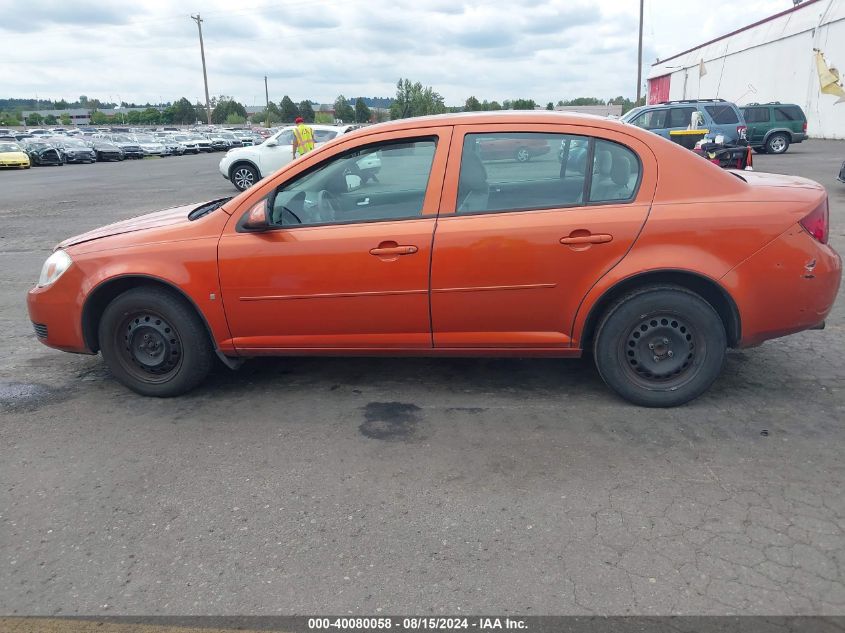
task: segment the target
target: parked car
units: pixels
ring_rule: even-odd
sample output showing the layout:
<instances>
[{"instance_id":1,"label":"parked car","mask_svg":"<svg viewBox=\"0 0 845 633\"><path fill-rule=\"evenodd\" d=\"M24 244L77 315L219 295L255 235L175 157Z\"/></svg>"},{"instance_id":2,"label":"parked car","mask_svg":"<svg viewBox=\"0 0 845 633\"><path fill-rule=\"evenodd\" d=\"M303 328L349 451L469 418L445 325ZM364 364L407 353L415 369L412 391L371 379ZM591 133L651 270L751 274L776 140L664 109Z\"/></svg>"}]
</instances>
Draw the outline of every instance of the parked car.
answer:
<instances>
[{"instance_id":1,"label":"parked car","mask_svg":"<svg viewBox=\"0 0 845 633\"><path fill-rule=\"evenodd\" d=\"M60 166L64 165L64 160L61 151L45 140L41 138L34 138L22 141L21 146L29 157L32 165L43 166Z\"/></svg>"},{"instance_id":2,"label":"parked car","mask_svg":"<svg viewBox=\"0 0 845 633\"><path fill-rule=\"evenodd\" d=\"M216 133L209 133L207 137L211 145L212 151L226 151L231 148L231 144L229 140Z\"/></svg>"},{"instance_id":3,"label":"parked car","mask_svg":"<svg viewBox=\"0 0 845 633\"><path fill-rule=\"evenodd\" d=\"M550 152L550 148L548 142L542 139L523 138L513 139L503 139L495 137L488 138L481 138L477 140L479 156L484 160L515 160L521 162L526 162L535 157L541 156Z\"/></svg>"},{"instance_id":4,"label":"parked car","mask_svg":"<svg viewBox=\"0 0 845 633\"><path fill-rule=\"evenodd\" d=\"M95 151L83 141L74 138L63 136L49 137L47 141L59 150L65 163L94 163L97 158Z\"/></svg>"},{"instance_id":5,"label":"parked car","mask_svg":"<svg viewBox=\"0 0 845 633\"><path fill-rule=\"evenodd\" d=\"M258 146L232 149L224 156L219 165L220 174L231 182L241 192L253 185L265 176L277 170L293 160L293 126L286 126ZM345 131L344 127L323 125L310 125L314 131L315 145L319 145L337 137Z\"/></svg>"},{"instance_id":6,"label":"parked car","mask_svg":"<svg viewBox=\"0 0 845 633\"><path fill-rule=\"evenodd\" d=\"M166 136L162 137L158 137L157 141L163 146L164 150L161 156L180 156L184 154L186 150L185 146L178 142L171 136Z\"/></svg>"},{"instance_id":7,"label":"parked car","mask_svg":"<svg viewBox=\"0 0 845 633\"><path fill-rule=\"evenodd\" d=\"M199 154L200 149L197 141L186 135L177 134L173 136L173 140L178 143L183 147L184 151L183 153Z\"/></svg>"},{"instance_id":8,"label":"parked car","mask_svg":"<svg viewBox=\"0 0 845 633\"><path fill-rule=\"evenodd\" d=\"M120 148L123 152L126 158L140 159L145 156L144 152L139 143L127 135L121 134L110 134L103 137Z\"/></svg>"},{"instance_id":9,"label":"parked car","mask_svg":"<svg viewBox=\"0 0 845 633\"><path fill-rule=\"evenodd\" d=\"M807 118L801 107L795 104L782 104L778 101L763 104L751 103L741 109L748 127L747 138L750 145L757 151L763 153L780 154L785 153L791 144L800 143L807 138Z\"/></svg>"},{"instance_id":10,"label":"parked car","mask_svg":"<svg viewBox=\"0 0 845 633\"><path fill-rule=\"evenodd\" d=\"M192 133L188 135L188 139L193 143L194 143L200 152L210 152L214 151L212 146L212 142L206 137L196 133Z\"/></svg>"},{"instance_id":11,"label":"parked car","mask_svg":"<svg viewBox=\"0 0 845 633\"><path fill-rule=\"evenodd\" d=\"M258 135L257 134L247 130L233 131L234 136L238 138L241 142L241 146L251 146L256 145L263 142L263 138Z\"/></svg>"},{"instance_id":12,"label":"parked car","mask_svg":"<svg viewBox=\"0 0 845 633\"><path fill-rule=\"evenodd\" d=\"M0 168L11 168L30 169L30 160L27 154L17 142L6 142L4 141L0 143Z\"/></svg>"},{"instance_id":13,"label":"parked car","mask_svg":"<svg viewBox=\"0 0 845 633\"><path fill-rule=\"evenodd\" d=\"M85 141L94 151L98 161L121 161L125 159L124 153L119 146L103 138L92 138Z\"/></svg>"},{"instance_id":14,"label":"parked car","mask_svg":"<svg viewBox=\"0 0 845 633\"><path fill-rule=\"evenodd\" d=\"M661 137L615 121L560 113L503 112L394 121L361 129L315 149L236 197L178 207L109 225L63 241L46 260L37 284L28 292L28 311L37 336L46 345L73 352L102 353L111 375L136 392L152 396L178 396L202 382L217 357L232 367L255 355L351 354L576 357L589 350L604 381L623 398L643 406L677 406L702 394L719 375L728 347L751 348L768 339L823 326L839 289L843 263L829 244L828 198L823 186L801 177L723 170ZM491 163L479 156L479 138L521 139L544 139L550 146L587 141L590 164L583 174L558 161ZM349 170L356 160L378 152L382 165L378 181L365 184Z\"/></svg>"},{"instance_id":15,"label":"parked car","mask_svg":"<svg viewBox=\"0 0 845 633\"><path fill-rule=\"evenodd\" d=\"M622 121L650 131L669 139L672 130L686 130L690 124L693 112L699 112L703 121L703 128L708 130L711 136L722 135L727 143L733 143L746 138L747 128L741 112L735 104L721 99L692 100L670 101L659 104L641 106L633 109L621 117Z\"/></svg>"},{"instance_id":16,"label":"parked car","mask_svg":"<svg viewBox=\"0 0 845 633\"><path fill-rule=\"evenodd\" d=\"M140 147L144 156L158 156L160 157L165 154L165 147L159 140L150 135L142 134L135 134L131 137Z\"/></svg>"}]
</instances>

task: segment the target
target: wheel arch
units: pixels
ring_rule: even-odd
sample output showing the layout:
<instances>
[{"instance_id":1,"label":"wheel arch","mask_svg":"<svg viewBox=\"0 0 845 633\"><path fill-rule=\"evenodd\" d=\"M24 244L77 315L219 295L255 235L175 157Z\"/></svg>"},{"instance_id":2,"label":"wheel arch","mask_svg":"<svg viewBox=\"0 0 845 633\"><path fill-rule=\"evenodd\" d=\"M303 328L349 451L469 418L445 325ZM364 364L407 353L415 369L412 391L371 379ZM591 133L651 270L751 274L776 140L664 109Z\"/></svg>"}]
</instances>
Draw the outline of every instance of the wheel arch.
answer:
<instances>
[{"instance_id":1,"label":"wheel arch","mask_svg":"<svg viewBox=\"0 0 845 633\"><path fill-rule=\"evenodd\" d=\"M585 350L592 339L599 321L609 306L620 297L637 288L654 284L674 284L698 294L714 308L722 320L730 347L736 346L741 338L741 317L736 303L727 291L717 282L711 278L691 271L676 269L662 269L639 273L620 280L604 292L589 310L580 338L580 347Z\"/></svg>"},{"instance_id":2,"label":"wheel arch","mask_svg":"<svg viewBox=\"0 0 845 633\"><path fill-rule=\"evenodd\" d=\"M245 164L255 169L258 175L259 181L262 177L260 167L252 159L246 158L237 158L232 164L229 168L228 173L230 181L232 180L234 171L239 166Z\"/></svg>"},{"instance_id":3,"label":"wheel arch","mask_svg":"<svg viewBox=\"0 0 845 633\"><path fill-rule=\"evenodd\" d=\"M774 128L767 131L764 137L763 142L764 146L768 141L772 135L777 134L785 134L787 137L790 143L792 143L793 135L792 131L786 128Z\"/></svg>"},{"instance_id":4,"label":"wheel arch","mask_svg":"<svg viewBox=\"0 0 845 633\"><path fill-rule=\"evenodd\" d=\"M85 345L93 353L97 353L100 348L98 335L100 318L104 309L111 301L124 292L131 289L143 286L163 288L184 299L201 319L213 348L218 351L218 346L212 330L205 315L190 295L176 285L161 278L149 275L131 274L110 278L100 283L87 295L82 310L82 332Z\"/></svg>"}]
</instances>

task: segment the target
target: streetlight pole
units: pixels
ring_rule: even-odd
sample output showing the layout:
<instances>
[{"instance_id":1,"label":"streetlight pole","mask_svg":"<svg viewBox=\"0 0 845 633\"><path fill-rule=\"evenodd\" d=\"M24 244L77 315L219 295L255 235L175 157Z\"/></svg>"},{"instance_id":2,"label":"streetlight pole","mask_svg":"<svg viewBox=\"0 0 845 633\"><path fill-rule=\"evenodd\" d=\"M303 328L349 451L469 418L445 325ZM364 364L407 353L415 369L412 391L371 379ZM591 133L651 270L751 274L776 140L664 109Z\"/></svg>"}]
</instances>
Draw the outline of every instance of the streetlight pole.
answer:
<instances>
[{"instance_id":1,"label":"streetlight pole","mask_svg":"<svg viewBox=\"0 0 845 633\"><path fill-rule=\"evenodd\" d=\"M642 53L643 31L644 0L640 0L639 25L638 47L637 70L637 81L636 100L635 105L638 105L641 98L642 70Z\"/></svg>"},{"instance_id":2,"label":"streetlight pole","mask_svg":"<svg viewBox=\"0 0 845 633\"><path fill-rule=\"evenodd\" d=\"M207 121L210 126L211 123L211 112L207 76L206 65L204 53L204 48L201 25L202 21L199 13L195 16L191 14L191 19L197 23L199 35L204 82L207 114Z\"/></svg>"}]
</instances>

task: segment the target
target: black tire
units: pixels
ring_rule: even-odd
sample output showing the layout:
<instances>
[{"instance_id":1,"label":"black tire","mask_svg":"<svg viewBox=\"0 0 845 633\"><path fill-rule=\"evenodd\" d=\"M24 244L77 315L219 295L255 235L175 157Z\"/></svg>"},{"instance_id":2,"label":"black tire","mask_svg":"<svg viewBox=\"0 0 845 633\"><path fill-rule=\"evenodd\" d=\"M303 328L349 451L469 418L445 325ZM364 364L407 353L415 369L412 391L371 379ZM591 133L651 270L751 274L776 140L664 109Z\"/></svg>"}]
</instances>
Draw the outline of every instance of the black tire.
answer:
<instances>
[{"instance_id":1,"label":"black tire","mask_svg":"<svg viewBox=\"0 0 845 633\"><path fill-rule=\"evenodd\" d=\"M672 285L657 285L640 288L619 299L604 313L594 336L594 360L600 375L607 385L623 398L635 404L648 407L671 407L684 404L696 398L706 391L720 374L727 348L727 339L723 322L712 306L698 295L681 287Z\"/></svg>"},{"instance_id":2,"label":"black tire","mask_svg":"<svg viewBox=\"0 0 845 633\"><path fill-rule=\"evenodd\" d=\"M786 152L790 144L790 140L787 134L780 133L775 133L768 138L765 144L765 152L771 154L782 154Z\"/></svg>"},{"instance_id":3,"label":"black tire","mask_svg":"<svg viewBox=\"0 0 845 633\"><path fill-rule=\"evenodd\" d=\"M204 380L213 365L214 355L205 326L193 307L183 298L170 291L155 287L137 287L124 292L109 303L101 317L98 333L102 355L111 372L117 380L132 390L144 396L167 397L180 395L194 388Z\"/></svg>"},{"instance_id":4,"label":"black tire","mask_svg":"<svg viewBox=\"0 0 845 633\"><path fill-rule=\"evenodd\" d=\"M250 164L246 163L237 163L229 170L230 179L237 190L243 191L252 186L260 180L260 176L256 168Z\"/></svg>"}]
</instances>

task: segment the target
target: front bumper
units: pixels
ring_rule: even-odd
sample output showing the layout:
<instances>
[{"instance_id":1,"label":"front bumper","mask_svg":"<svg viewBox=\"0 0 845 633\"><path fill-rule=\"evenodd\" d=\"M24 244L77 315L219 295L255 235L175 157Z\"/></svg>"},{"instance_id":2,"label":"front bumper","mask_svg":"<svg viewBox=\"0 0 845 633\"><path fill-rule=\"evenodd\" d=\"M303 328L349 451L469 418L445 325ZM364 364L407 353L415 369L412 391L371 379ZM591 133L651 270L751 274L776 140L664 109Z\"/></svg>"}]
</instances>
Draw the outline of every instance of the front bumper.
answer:
<instances>
[{"instance_id":1,"label":"front bumper","mask_svg":"<svg viewBox=\"0 0 845 633\"><path fill-rule=\"evenodd\" d=\"M83 337L81 312L83 303L83 298L80 290L82 283L82 273L77 266L73 265L53 284L44 288L34 287L27 293L27 305L29 316L39 341L45 345L65 351L89 354L93 353L86 345Z\"/></svg>"}]
</instances>

